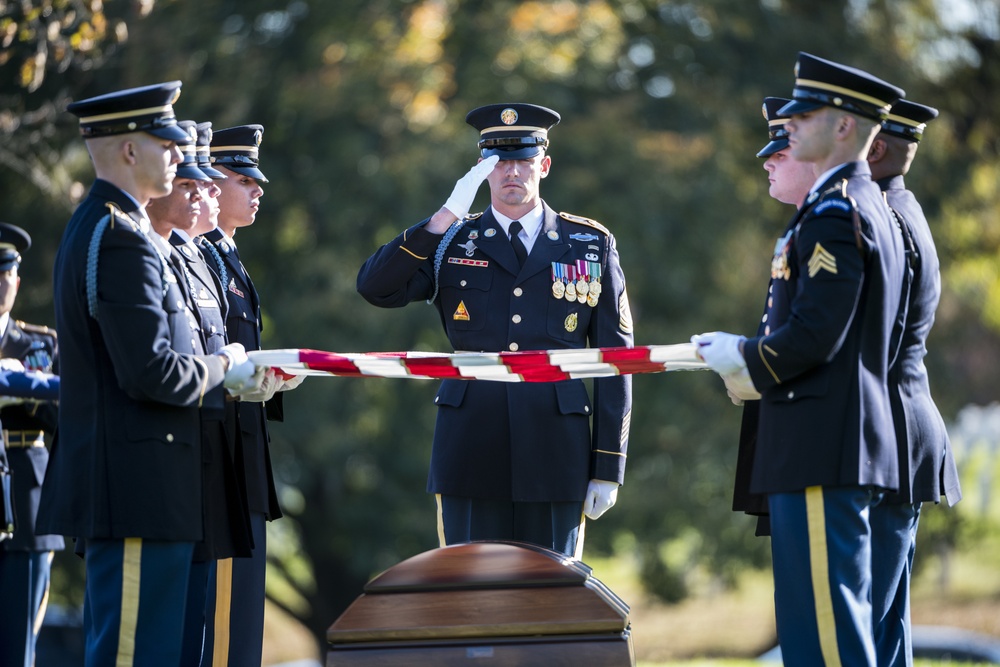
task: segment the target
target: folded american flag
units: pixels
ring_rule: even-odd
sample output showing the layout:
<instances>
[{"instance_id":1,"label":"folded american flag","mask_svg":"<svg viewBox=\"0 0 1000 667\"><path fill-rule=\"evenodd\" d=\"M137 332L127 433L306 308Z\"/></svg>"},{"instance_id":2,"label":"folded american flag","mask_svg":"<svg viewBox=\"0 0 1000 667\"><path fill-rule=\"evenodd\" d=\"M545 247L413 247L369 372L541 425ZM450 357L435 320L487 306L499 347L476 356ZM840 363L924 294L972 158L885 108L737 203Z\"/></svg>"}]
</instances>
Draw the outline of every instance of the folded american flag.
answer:
<instances>
[{"instance_id":1,"label":"folded american flag","mask_svg":"<svg viewBox=\"0 0 1000 667\"><path fill-rule=\"evenodd\" d=\"M18 371L0 370L0 395L21 398L38 401L53 401L58 400L59 384L59 376L38 371Z\"/></svg>"}]
</instances>

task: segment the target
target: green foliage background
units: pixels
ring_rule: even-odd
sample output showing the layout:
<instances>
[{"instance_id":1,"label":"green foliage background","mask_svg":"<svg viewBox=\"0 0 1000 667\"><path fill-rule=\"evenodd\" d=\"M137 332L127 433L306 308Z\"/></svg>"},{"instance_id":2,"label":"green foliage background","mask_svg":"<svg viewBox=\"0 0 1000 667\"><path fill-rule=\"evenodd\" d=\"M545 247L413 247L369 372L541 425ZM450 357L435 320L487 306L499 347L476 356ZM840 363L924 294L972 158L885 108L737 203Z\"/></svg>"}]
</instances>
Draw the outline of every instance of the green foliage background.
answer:
<instances>
[{"instance_id":1,"label":"green foliage background","mask_svg":"<svg viewBox=\"0 0 1000 667\"><path fill-rule=\"evenodd\" d=\"M23 285L15 315L24 320L52 324L51 269L62 228L93 177L66 102L115 89L174 79L185 82L177 114L221 127L249 123L265 125L261 164L269 179L256 225L238 234L242 254L264 300L265 348L312 348L335 351L449 350L433 308L418 303L397 312L372 308L355 293L356 269L377 246L436 210L476 157L475 132L463 122L469 108L498 101L529 101L555 108L564 119L551 133L553 168L542 195L552 207L598 219L615 231L627 278L639 344L670 344L706 330L754 331L760 312L773 242L791 211L770 199L757 151L767 140L759 109L764 95L789 96L799 49L866 69L907 89L908 98L940 107L907 182L922 201L939 245L945 287L928 359L935 396L948 421L964 406L997 400L995 373L1000 356L1000 218L997 214L1000 18L990 0L937 3L931 0L718 0L695 2L636 0L458 2L454 0L259 0L145 1L0 0L0 187L4 220L27 227L35 241L22 270ZM273 428L272 454L287 517L271 525L269 591L276 600L320 636L374 573L436 545L433 499L423 492L434 416L434 382L313 378L286 399L286 422ZM635 377L635 402L627 480L614 510L588 527L586 555L638 554L647 587L668 601L685 597L685 573L697 565L730 585L742 569L768 564L767 542L752 537L753 521L729 510L739 415L712 374L675 373ZM80 599L78 562L61 555L55 595L71 602ZM923 541L953 545L957 519L928 520Z\"/></svg>"}]
</instances>

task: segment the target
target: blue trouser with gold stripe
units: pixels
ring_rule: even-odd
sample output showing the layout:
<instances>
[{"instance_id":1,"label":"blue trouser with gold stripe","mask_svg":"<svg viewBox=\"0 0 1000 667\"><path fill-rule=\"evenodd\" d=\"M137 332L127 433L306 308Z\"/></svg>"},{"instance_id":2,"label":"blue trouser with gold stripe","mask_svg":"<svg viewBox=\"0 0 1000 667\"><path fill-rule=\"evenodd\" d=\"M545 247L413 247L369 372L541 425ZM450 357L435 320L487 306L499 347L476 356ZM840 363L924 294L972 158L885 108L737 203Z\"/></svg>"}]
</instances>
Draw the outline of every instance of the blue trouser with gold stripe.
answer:
<instances>
[{"instance_id":1,"label":"blue trouser with gold stripe","mask_svg":"<svg viewBox=\"0 0 1000 667\"><path fill-rule=\"evenodd\" d=\"M212 564L209 575L205 635L201 667L241 667L245 665L260 665L262 660L265 600L266 552L267 521L263 513L250 512L250 520L254 545L251 557L221 559Z\"/></svg>"},{"instance_id":2,"label":"blue trouser with gold stripe","mask_svg":"<svg viewBox=\"0 0 1000 667\"><path fill-rule=\"evenodd\" d=\"M532 543L580 559L582 551L584 535L583 501L549 502L517 502L502 500L489 500L436 494L438 506L438 530L440 546L469 542L475 540L506 540Z\"/></svg>"},{"instance_id":3,"label":"blue trouser with gold stripe","mask_svg":"<svg viewBox=\"0 0 1000 667\"><path fill-rule=\"evenodd\" d=\"M789 667L875 667L875 655L871 597L872 587L872 544L874 539L870 517L871 508L879 502L882 494L871 487L816 487L799 492L768 495L772 535L772 562L774 575L776 624L784 664Z\"/></svg>"},{"instance_id":4,"label":"blue trouser with gold stripe","mask_svg":"<svg viewBox=\"0 0 1000 667\"><path fill-rule=\"evenodd\" d=\"M85 667L177 667L180 663L181 647L188 581L194 546L194 542L167 542L127 538L107 540L87 540L85 547L86 571L84 626L86 640Z\"/></svg>"},{"instance_id":5,"label":"blue trouser with gold stripe","mask_svg":"<svg viewBox=\"0 0 1000 667\"><path fill-rule=\"evenodd\" d=\"M910 611L910 584L920 510L920 504L889 504L883 501L871 510L871 523L873 532L879 539L873 539L873 581L872 598L876 656L879 667L912 667L913 662Z\"/></svg>"},{"instance_id":6,"label":"blue trouser with gold stripe","mask_svg":"<svg viewBox=\"0 0 1000 667\"><path fill-rule=\"evenodd\" d=\"M45 614L53 555L53 551L7 551L0 548L0 665L7 667L32 667L35 663L35 647L38 634Z\"/></svg>"}]
</instances>

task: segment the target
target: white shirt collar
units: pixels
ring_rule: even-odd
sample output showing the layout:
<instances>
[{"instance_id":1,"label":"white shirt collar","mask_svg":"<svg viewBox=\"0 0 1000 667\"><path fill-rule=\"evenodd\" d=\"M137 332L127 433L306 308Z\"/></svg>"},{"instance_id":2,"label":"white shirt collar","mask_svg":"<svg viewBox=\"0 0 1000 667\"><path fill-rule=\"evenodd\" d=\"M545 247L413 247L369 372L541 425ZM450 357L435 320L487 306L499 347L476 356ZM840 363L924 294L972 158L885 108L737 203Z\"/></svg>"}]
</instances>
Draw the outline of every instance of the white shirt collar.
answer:
<instances>
[{"instance_id":1,"label":"white shirt collar","mask_svg":"<svg viewBox=\"0 0 1000 667\"><path fill-rule=\"evenodd\" d=\"M841 163L821 174L810 189L810 194L816 192L822 184L824 184L832 174L843 167L846 163Z\"/></svg>"},{"instance_id":2,"label":"white shirt collar","mask_svg":"<svg viewBox=\"0 0 1000 667\"><path fill-rule=\"evenodd\" d=\"M540 201L532 210L520 218L518 218L522 226L522 231L519 235L529 253L543 223L543 218L544 210ZM494 216L509 238L509 226L514 220L493 209Z\"/></svg>"},{"instance_id":3,"label":"white shirt collar","mask_svg":"<svg viewBox=\"0 0 1000 667\"><path fill-rule=\"evenodd\" d=\"M0 338L5 334L10 322L10 312L0 315Z\"/></svg>"}]
</instances>

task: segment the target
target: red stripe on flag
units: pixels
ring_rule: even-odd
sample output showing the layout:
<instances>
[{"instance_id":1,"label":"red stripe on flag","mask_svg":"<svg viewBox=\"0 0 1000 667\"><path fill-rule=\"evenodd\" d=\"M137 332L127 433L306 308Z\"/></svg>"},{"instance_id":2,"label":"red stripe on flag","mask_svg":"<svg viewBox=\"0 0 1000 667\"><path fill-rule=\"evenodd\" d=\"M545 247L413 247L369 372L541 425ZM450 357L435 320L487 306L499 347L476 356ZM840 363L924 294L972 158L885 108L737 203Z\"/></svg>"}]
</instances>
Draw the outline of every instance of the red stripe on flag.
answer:
<instances>
[{"instance_id":1,"label":"red stripe on flag","mask_svg":"<svg viewBox=\"0 0 1000 667\"><path fill-rule=\"evenodd\" d=\"M348 358L338 354L313 350L301 349L299 353L299 361L311 369L324 371L334 375L353 376L363 376L356 365Z\"/></svg>"},{"instance_id":2,"label":"red stripe on flag","mask_svg":"<svg viewBox=\"0 0 1000 667\"><path fill-rule=\"evenodd\" d=\"M524 381L537 382L559 381L569 379L569 375L550 363L547 351L527 351L511 353L501 353L500 358L512 372L521 376Z\"/></svg>"},{"instance_id":3,"label":"red stripe on flag","mask_svg":"<svg viewBox=\"0 0 1000 667\"><path fill-rule=\"evenodd\" d=\"M419 357L405 358L403 362L407 369L414 375L427 376L433 378L456 378L461 377L459 369L454 366L450 358L446 356L440 357Z\"/></svg>"},{"instance_id":4,"label":"red stripe on flag","mask_svg":"<svg viewBox=\"0 0 1000 667\"><path fill-rule=\"evenodd\" d=\"M639 347L629 348L622 347L602 349L602 360L615 366L621 374L631 374L660 372L664 370L664 364L650 361L650 349L647 345Z\"/></svg>"}]
</instances>

